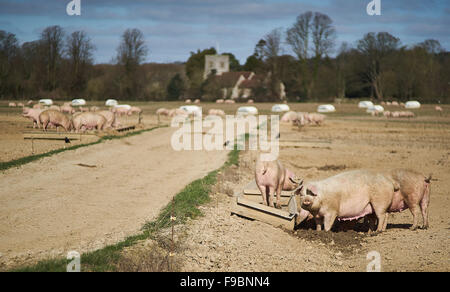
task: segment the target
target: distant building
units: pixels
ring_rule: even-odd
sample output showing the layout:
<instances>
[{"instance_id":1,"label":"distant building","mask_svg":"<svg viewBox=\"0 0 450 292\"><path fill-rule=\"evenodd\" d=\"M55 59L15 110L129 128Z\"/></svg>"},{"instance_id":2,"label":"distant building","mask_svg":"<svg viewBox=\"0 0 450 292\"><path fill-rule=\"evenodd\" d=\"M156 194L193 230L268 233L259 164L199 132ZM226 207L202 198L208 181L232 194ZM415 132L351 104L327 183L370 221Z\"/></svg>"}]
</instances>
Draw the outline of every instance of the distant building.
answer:
<instances>
[{"instance_id":1,"label":"distant building","mask_svg":"<svg viewBox=\"0 0 450 292\"><path fill-rule=\"evenodd\" d=\"M267 88L267 86L270 76L266 76L252 72L245 71L239 72L229 72L229 55L205 55L205 64L204 79L207 79L211 73L215 72L215 75L210 77L215 84L221 89L222 94L221 98L228 99L232 99L245 98L243 99L253 98L257 88ZM284 84L280 82L280 100L285 100L286 96Z\"/></svg>"},{"instance_id":2,"label":"distant building","mask_svg":"<svg viewBox=\"0 0 450 292\"><path fill-rule=\"evenodd\" d=\"M229 59L229 55L205 55L205 60L204 79L206 79L211 73L215 72L215 75L222 75L222 74L230 71Z\"/></svg>"}]
</instances>

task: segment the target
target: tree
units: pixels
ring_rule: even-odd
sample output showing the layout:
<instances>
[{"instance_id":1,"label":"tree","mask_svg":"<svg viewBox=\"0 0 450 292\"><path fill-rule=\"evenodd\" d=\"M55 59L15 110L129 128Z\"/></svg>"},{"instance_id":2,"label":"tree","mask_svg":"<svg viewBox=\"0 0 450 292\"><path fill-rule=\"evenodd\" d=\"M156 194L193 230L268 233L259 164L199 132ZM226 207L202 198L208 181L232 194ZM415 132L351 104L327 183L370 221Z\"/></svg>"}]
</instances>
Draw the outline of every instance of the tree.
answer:
<instances>
[{"instance_id":1,"label":"tree","mask_svg":"<svg viewBox=\"0 0 450 292\"><path fill-rule=\"evenodd\" d=\"M286 41L296 55L300 64L300 76L303 89L307 98L311 98L313 93L315 81L317 80L317 76L321 60L331 52L334 46L335 37L336 33L330 17L321 13L308 11L298 16L295 23L287 31ZM312 65L310 59L310 58L312 58Z\"/></svg>"},{"instance_id":2,"label":"tree","mask_svg":"<svg viewBox=\"0 0 450 292\"><path fill-rule=\"evenodd\" d=\"M137 29L127 29L122 36L122 40L117 50L117 61L122 70L122 71L118 79L119 87L121 95L131 99L135 99L142 98L143 95L137 96L144 91L142 90L144 83L141 79L143 79L143 74L138 73L141 64L145 59L149 50L145 44L143 33Z\"/></svg>"},{"instance_id":3,"label":"tree","mask_svg":"<svg viewBox=\"0 0 450 292\"><path fill-rule=\"evenodd\" d=\"M14 71L13 60L18 56L19 52L18 42L16 37L14 34L0 30L0 96L11 92L14 85L11 81L11 75L15 73Z\"/></svg>"},{"instance_id":4,"label":"tree","mask_svg":"<svg viewBox=\"0 0 450 292\"><path fill-rule=\"evenodd\" d=\"M76 96L79 96L86 87L89 75L87 71L89 66L93 64L93 52L95 48L91 43L91 40L87 36L85 32L81 31L76 31L71 34L67 39L66 46L66 52L71 70L71 73L69 77L69 91Z\"/></svg>"},{"instance_id":5,"label":"tree","mask_svg":"<svg viewBox=\"0 0 450 292\"><path fill-rule=\"evenodd\" d=\"M216 55L217 53L216 49L212 47L212 48L201 50L203 51L197 50L197 52L191 52L191 55L187 61L185 66L186 74L189 80L189 95L194 96L199 96L201 93L201 86L204 80L203 76L205 65L205 55Z\"/></svg>"},{"instance_id":6,"label":"tree","mask_svg":"<svg viewBox=\"0 0 450 292\"><path fill-rule=\"evenodd\" d=\"M46 67L45 89L49 90L53 90L57 88L57 84L59 77L58 72L61 66L62 56L64 44L64 33L63 29L59 26L50 26L45 29L41 34L41 43L43 51L43 61Z\"/></svg>"},{"instance_id":7,"label":"tree","mask_svg":"<svg viewBox=\"0 0 450 292\"><path fill-rule=\"evenodd\" d=\"M271 100L278 99L281 97L280 79L279 60L278 58L283 50L281 46L282 42L282 34L281 29L275 29L270 32L258 43L257 47L258 53L261 57L263 61L267 62L269 69L269 74L270 84L269 88Z\"/></svg>"},{"instance_id":8,"label":"tree","mask_svg":"<svg viewBox=\"0 0 450 292\"><path fill-rule=\"evenodd\" d=\"M359 40L357 47L364 57L366 81L371 85L375 98L381 100L383 99L383 74L387 69L389 62L387 62L388 57L392 55L398 48L400 44L400 40L397 38L386 32L374 33L372 32L365 35L363 39Z\"/></svg>"},{"instance_id":9,"label":"tree","mask_svg":"<svg viewBox=\"0 0 450 292\"><path fill-rule=\"evenodd\" d=\"M178 73L171 79L167 87L167 94L168 100L173 101L177 100L184 94L185 88L184 82L180 74Z\"/></svg>"},{"instance_id":10,"label":"tree","mask_svg":"<svg viewBox=\"0 0 450 292\"><path fill-rule=\"evenodd\" d=\"M148 52L148 48L145 44L144 36L142 32L138 29L127 29L122 36L122 41L118 48L117 59L119 64L124 66L127 71L133 71L144 61L146 57Z\"/></svg>"}]
</instances>

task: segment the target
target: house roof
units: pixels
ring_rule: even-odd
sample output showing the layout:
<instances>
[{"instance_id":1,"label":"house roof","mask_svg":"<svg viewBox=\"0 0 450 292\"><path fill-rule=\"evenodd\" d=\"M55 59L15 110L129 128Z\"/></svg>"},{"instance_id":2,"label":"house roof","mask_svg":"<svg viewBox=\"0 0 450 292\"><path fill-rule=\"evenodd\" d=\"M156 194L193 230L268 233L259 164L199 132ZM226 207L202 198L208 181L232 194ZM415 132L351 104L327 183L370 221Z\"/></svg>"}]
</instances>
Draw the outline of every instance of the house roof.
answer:
<instances>
[{"instance_id":1,"label":"house roof","mask_svg":"<svg viewBox=\"0 0 450 292\"><path fill-rule=\"evenodd\" d=\"M234 87L237 83L240 77L242 76L246 79L247 79L251 76L252 72L242 71L240 72L227 72L220 75L215 76L215 80L224 88L230 88Z\"/></svg>"}]
</instances>

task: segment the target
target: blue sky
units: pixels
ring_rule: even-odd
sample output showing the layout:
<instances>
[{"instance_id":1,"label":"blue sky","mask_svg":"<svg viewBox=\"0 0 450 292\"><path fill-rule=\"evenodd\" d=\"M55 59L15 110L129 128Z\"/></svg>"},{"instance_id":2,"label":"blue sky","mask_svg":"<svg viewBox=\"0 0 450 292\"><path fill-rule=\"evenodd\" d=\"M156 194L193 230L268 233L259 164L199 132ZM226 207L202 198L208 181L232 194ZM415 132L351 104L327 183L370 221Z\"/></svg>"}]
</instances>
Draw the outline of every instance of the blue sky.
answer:
<instances>
[{"instance_id":1,"label":"blue sky","mask_svg":"<svg viewBox=\"0 0 450 292\"><path fill-rule=\"evenodd\" d=\"M381 0L381 16L369 16L366 12L366 7L370 0L325 0L321 1L305 0L141 0L81 0L81 16L67 16L65 7L71 0L0 0L0 29L15 33L21 43L38 39L41 31L46 27L52 25L59 25L64 28L67 34L77 30L85 30L96 47L95 58L97 63L109 62L115 56L122 32L128 28L137 28L143 31L149 52L146 62L170 62L187 60L191 51L215 46L219 44L220 52L231 52L243 63L252 52L257 41L274 28L286 29L293 24L298 15L309 10L327 14L333 19L337 34L337 48L344 41L353 45L368 32L386 31L400 38L403 45L411 45L429 38L437 39L445 49L450 50L450 0ZM285 53L291 53L286 45Z\"/></svg>"}]
</instances>

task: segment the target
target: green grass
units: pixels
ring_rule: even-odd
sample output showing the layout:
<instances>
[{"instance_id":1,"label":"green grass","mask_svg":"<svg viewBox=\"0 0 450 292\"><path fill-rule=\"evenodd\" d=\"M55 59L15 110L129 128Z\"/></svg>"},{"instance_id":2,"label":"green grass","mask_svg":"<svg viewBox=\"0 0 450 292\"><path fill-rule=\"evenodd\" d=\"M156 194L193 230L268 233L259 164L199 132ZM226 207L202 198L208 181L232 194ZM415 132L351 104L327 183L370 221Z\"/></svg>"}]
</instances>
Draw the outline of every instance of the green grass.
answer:
<instances>
[{"instance_id":1,"label":"green grass","mask_svg":"<svg viewBox=\"0 0 450 292\"><path fill-rule=\"evenodd\" d=\"M210 201L210 195L212 187L216 182L218 173L222 170L232 165L238 165L240 151L236 147L228 155L226 163L220 168L211 172L201 179L194 181L188 185L174 197L173 202L169 203L160 213L156 219L144 225L140 234L126 238L125 240L113 245L107 246L101 249L81 255L81 271L90 271L94 272L111 271L115 271L118 263L121 257L121 251L125 248L134 245L139 241L151 238L155 238L156 233L160 230L171 226L171 219L172 213L176 218L175 224L182 224L186 222L187 218L195 219L203 214L197 207ZM69 261L65 259L53 259L42 261L32 266L18 268L10 271L13 272L65 272Z\"/></svg>"},{"instance_id":2,"label":"green grass","mask_svg":"<svg viewBox=\"0 0 450 292\"><path fill-rule=\"evenodd\" d=\"M14 167L18 167L31 162L47 157L60 153L67 151L75 150L79 148L90 146L94 145L99 144L105 141L125 138L141 134L145 132L148 132L161 127L166 127L161 125L160 127L156 127L130 132L124 135L117 136L113 135L103 136L98 140L94 142L76 145L70 147L57 149L47 152L40 154L32 155L13 160L6 162L0 162L0 172Z\"/></svg>"}]
</instances>

